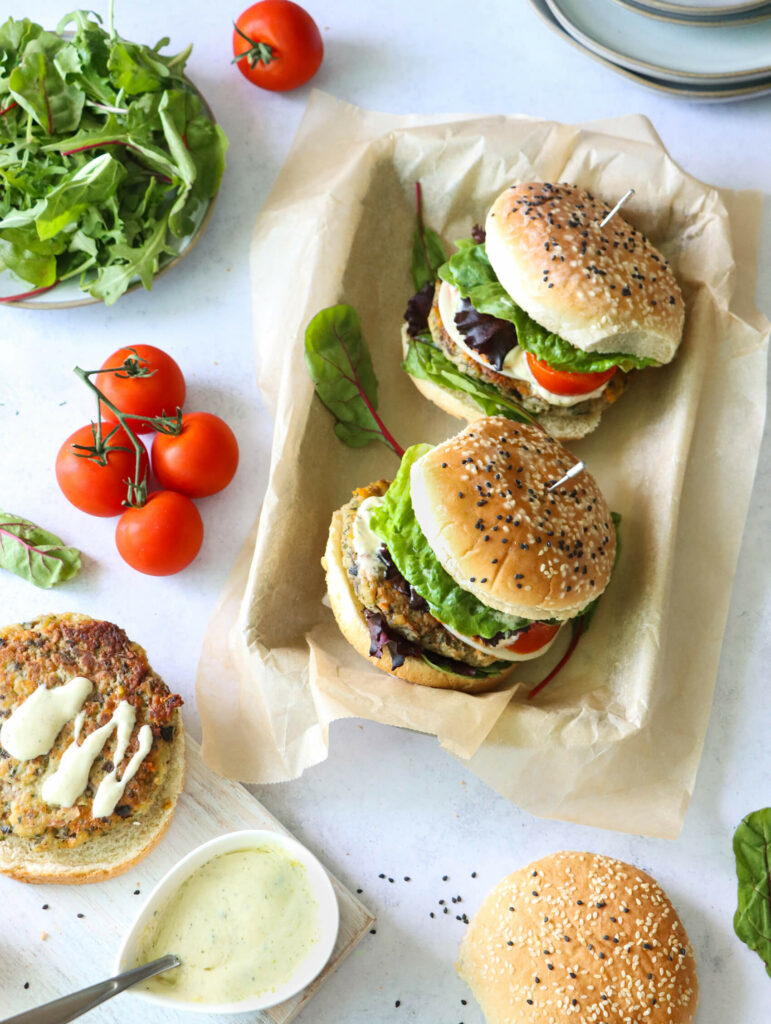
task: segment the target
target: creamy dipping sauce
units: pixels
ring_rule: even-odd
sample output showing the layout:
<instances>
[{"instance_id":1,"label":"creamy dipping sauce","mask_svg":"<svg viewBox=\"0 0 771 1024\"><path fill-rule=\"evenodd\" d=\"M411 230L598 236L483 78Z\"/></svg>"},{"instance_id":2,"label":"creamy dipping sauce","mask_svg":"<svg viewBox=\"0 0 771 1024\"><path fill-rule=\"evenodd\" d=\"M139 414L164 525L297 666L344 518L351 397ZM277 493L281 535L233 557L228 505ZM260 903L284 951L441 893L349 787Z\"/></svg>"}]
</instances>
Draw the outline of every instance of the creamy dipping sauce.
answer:
<instances>
[{"instance_id":1,"label":"creamy dipping sauce","mask_svg":"<svg viewBox=\"0 0 771 1024\"><path fill-rule=\"evenodd\" d=\"M139 940L134 959L137 965L171 952L181 958L181 967L143 983L145 991L185 1001L207 1003L230 1003L271 992L290 980L320 938L319 908L305 867L278 843L264 842L259 846L217 855L194 871L162 906L157 908Z\"/></svg>"}]
</instances>

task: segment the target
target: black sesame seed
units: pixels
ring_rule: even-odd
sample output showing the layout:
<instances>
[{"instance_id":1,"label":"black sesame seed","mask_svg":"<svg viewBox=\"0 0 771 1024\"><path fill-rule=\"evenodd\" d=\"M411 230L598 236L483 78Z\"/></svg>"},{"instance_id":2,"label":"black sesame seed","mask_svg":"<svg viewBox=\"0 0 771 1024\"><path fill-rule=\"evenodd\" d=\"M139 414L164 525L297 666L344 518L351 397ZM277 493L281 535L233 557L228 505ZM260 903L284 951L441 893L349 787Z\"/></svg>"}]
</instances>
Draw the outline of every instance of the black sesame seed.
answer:
<instances>
[{"instance_id":1,"label":"black sesame seed","mask_svg":"<svg viewBox=\"0 0 771 1024\"><path fill-rule=\"evenodd\" d=\"M404 876L403 880L406 882L410 882L411 881L411 877L409 876Z\"/></svg>"},{"instance_id":2,"label":"black sesame seed","mask_svg":"<svg viewBox=\"0 0 771 1024\"><path fill-rule=\"evenodd\" d=\"M507 945L510 947L514 946L512 945L514 944L512 940L507 940Z\"/></svg>"},{"instance_id":3,"label":"black sesame seed","mask_svg":"<svg viewBox=\"0 0 771 1024\"><path fill-rule=\"evenodd\" d=\"M526 1001L528 1005L533 1005L533 1000L528 998Z\"/></svg>"},{"instance_id":4,"label":"black sesame seed","mask_svg":"<svg viewBox=\"0 0 771 1024\"><path fill-rule=\"evenodd\" d=\"M42 905L42 909L44 910L48 910L49 908L49 904L45 903L47 904Z\"/></svg>"},{"instance_id":5,"label":"black sesame seed","mask_svg":"<svg viewBox=\"0 0 771 1024\"><path fill-rule=\"evenodd\" d=\"M394 1006L397 1008L400 1007L401 1003L399 999L395 1000Z\"/></svg>"},{"instance_id":6,"label":"black sesame seed","mask_svg":"<svg viewBox=\"0 0 771 1024\"><path fill-rule=\"evenodd\" d=\"M24 989L29 989L30 985L30 984L28 981L24 983Z\"/></svg>"},{"instance_id":7,"label":"black sesame seed","mask_svg":"<svg viewBox=\"0 0 771 1024\"><path fill-rule=\"evenodd\" d=\"M357 894L361 894L363 893L363 889L359 888L356 890Z\"/></svg>"},{"instance_id":8,"label":"black sesame seed","mask_svg":"<svg viewBox=\"0 0 771 1024\"><path fill-rule=\"evenodd\" d=\"M570 971L569 974L570 978L575 979L577 976L574 972Z\"/></svg>"},{"instance_id":9,"label":"black sesame seed","mask_svg":"<svg viewBox=\"0 0 771 1024\"><path fill-rule=\"evenodd\" d=\"M477 877L477 873L478 872L474 871L471 874L472 879Z\"/></svg>"},{"instance_id":10,"label":"black sesame seed","mask_svg":"<svg viewBox=\"0 0 771 1024\"><path fill-rule=\"evenodd\" d=\"M82 913L78 913L76 916L80 919L84 918L86 916Z\"/></svg>"},{"instance_id":11,"label":"black sesame seed","mask_svg":"<svg viewBox=\"0 0 771 1024\"><path fill-rule=\"evenodd\" d=\"M370 929L370 934L376 934L376 929L372 928L374 929Z\"/></svg>"},{"instance_id":12,"label":"black sesame seed","mask_svg":"<svg viewBox=\"0 0 771 1024\"><path fill-rule=\"evenodd\" d=\"M532 894L535 898L536 897L538 896L538 892L534 890L533 889Z\"/></svg>"},{"instance_id":13,"label":"black sesame seed","mask_svg":"<svg viewBox=\"0 0 771 1024\"><path fill-rule=\"evenodd\" d=\"M386 877L384 873L381 873L377 876L381 879L385 879Z\"/></svg>"},{"instance_id":14,"label":"black sesame seed","mask_svg":"<svg viewBox=\"0 0 771 1024\"><path fill-rule=\"evenodd\" d=\"M430 912L429 916L431 917L429 918L434 918L435 916L434 912Z\"/></svg>"}]
</instances>

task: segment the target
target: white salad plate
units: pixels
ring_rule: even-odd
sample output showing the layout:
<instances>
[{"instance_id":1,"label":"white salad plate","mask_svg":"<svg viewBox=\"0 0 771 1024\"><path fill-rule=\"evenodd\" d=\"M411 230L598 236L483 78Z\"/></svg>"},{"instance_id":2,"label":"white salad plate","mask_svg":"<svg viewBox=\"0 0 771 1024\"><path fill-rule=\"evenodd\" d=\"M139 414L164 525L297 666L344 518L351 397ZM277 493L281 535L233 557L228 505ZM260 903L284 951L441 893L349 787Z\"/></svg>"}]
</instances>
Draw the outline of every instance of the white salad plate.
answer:
<instances>
[{"instance_id":1,"label":"white salad plate","mask_svg":"<svg viewBox=\"0 0 771 1024\"><path fill-rule=\"evenodd\" d=\"M664 10L650 5L649 0L615 0L616 4L651 18L672 23L698 24L707 27L718 27L730 24L747 24L771 17L771 4L765 0L760 6L754 5L749 8L727 13L702 13L701 9L684 8L677 11Z\"/></svg>"},{"instance_id":2,"label":"white salad plate","mask_svg":"<svg viewBox=\"0 0 771 1024\"><path fill-rule=\"evenodd\" d=\"M136 965L136 951L141 938L155 911L163 906L193 872L213 858L222 854L253 848L269 843L283 848L305 868L311 889L318 903L319 938L304 960L300 962L287 982L272 991L234 1002L218 1004L187 1001L168 995L158 995L135 987L130 990L131 995L150 1003L170 1009L212 1014L227 1014L251 1012L276 1006L302 990L323 970L333 952L339 928L339 909L336 895L326 870L312 853L293 838L269 829L253 829L234 832L222 835L197 847L175 865L155 886L131 927L119 951L115 965L116 975Z\"/></svg>"},{"instance_id":3,"label":"white salad plate","mask_svg":"<svg viewBox=\"0 0 771 1024\"><path fill-rule=\"evenodd\" d=\"M546 0L550 9L565 30L586 48L614 63L657 79L685 84L737 85L768 78L771 74L771 20L717 27L663 22L619 5L613 0Z\"/></svg>"},{"instance_id":4,"label":"white salad plate","mask_svg":"<svg viewBox=\"0 0 771 1024\"><path fill-rule=\"evenodd\" d=\"M553 14L546 0L529 0L531 5L547 26L564 40L580 52L631 81L659 93L694 102L724 103L753 98L771 93L771 74L766 79L748 84L730 86L704 85L696 82L686 85L660 80L652 76L642 75L623 67L587 48L565 30Z\"/></svg>"}]
</instances>

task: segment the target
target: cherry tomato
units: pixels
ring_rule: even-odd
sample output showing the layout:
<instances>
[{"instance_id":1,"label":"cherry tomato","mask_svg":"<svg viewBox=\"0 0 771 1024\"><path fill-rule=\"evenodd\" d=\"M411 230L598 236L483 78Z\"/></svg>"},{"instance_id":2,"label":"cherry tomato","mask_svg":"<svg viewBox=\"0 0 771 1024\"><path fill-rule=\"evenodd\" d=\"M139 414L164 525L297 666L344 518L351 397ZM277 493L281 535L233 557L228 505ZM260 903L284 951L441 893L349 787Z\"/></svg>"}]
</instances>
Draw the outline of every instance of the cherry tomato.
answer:
<instances>
[{"instance_id":1,"label":"cherry tomato","mask_svg":"<svg viewBox=\"0 0 771 1024\"><path fill-rule=\"evenodd\" d=\"M174 574L189 565L199 552L203 538L203 524L197 508L189 498L172 491L163 490L151 493L143 507L126 509L117 524L115 538L119 554L133 568L148 575L161 576Z\"/></svg>"},{"instance_id":2,"label":"cherry tomato","mask_svg":"<svg viewBox=\"0 0 771 1024\"><path fill-rule=\"evenodd\" d=\"M65 497L79 509L91 515L105 517L120 515L125 510L123 504L128 492L128 481L135 478L135 451L127 434L121 427L110 439L109 445L128 449L124 451L110 451L106 453L106 465L102 465L94 459L80 456L75 445L94 446L94 429L89 425L81 428L70 435L61 447L57 455L55 469L58 483ZM140 466L140 479L147 473L149 463L146 449L140 440L142 450ZM115 424L103 424L102 432L103 439Z\"/></svg>"},{"instance_id":3,"label":"cherry tomato","mask_svg":"<svg viewBox=\"0 0 771 1024\"><path fill-rule=\"evenodd\" d=\"M162 487L179 492L192 498L200 498L217 493L229 484L235 474L239 459L238 443L232 429L220 418L205 411L183 414L181 433L177 435L158 433L154 439L152 449L152 464L155 475Z\"/></svg>"},{"instance_id":4,"label":"cherry tomato","mask_svg":"<svg viewBox=\"0 0 771 1024\"><path fill-rule=\"evenodd\" d=\"M546 361L538 359L527 351L527 362L530 369L537 382L547 390L559 395L579 395L588 393L600 387L614 375L617 369L615 366L604 372L592 373L579 373L557 370L550 366Z\"/></svg>"},{"instance_id":5,"label":"cherry tomato","mask_svg":"<svg viewBox=\"0 0 771 1024\"><path fill-rule=\"evenodd\" d=\"M235 22L233 37L233 50L238 68L250 82L266 90L283 91L294 89L309 80L318 70L323 58L323 43L317 24L304 9L290 0L261 0L245 10Z\"/></svg>"},{"instance_id":6,"label":"cherry tomato","mask_svg":"<svg viewBox=\"0 0 771 1024\"><path fill-rule=\"evenodd\" d=\"M519 634L514 643L507 645L507 649L517 654L529 654L539 650L552 640L560 628L560 624L552 624L536 621Z\"/></svg>"},{"instance_id":7,"label":"cherry tomato","mask_svg":"<svg viewBox=\"0 0 771 1024\"><path fill-rule=\"evenodd\" d=\"M136 432L147 433L153 429L146 419L136 419L133 415L150 418L164 414L173 415L184 403L186 392L185 380L177 363L162 350L150 345L138 344L115 351L104 363L102 368L119 367L128 358L134 360L137 370L148 370L148 375L133 374L122 371L115 373L100 373L94 379L97 386L122 412L133 414L128 420L129 427ZM103 419L114 422L116 418L111 411L103 407Z\"/></svg>"}]
</instances>

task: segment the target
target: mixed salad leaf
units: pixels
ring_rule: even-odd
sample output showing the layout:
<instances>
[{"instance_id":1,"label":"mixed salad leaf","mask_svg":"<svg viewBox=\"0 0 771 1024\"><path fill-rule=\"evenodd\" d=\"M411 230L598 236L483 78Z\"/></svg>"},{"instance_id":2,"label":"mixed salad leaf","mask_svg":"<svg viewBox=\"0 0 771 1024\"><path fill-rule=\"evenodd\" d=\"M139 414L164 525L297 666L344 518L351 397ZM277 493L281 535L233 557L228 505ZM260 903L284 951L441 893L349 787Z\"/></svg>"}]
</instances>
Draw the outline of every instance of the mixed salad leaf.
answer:
<instances>
[{"instance_id":1,"label":"mixed salad leaf","mask_svg":"<svg viewBox=\"0 0 771 1024\"><path fill-rule=\"evenodd\" d=\"M764 808L751 813L744 818L736 830L733 841L738 883L738 904L734 919L734 929L738 937L751 949L757 952L766 967L767 974L771 975L771 808Z\"/></svg>"},{"instance_id":2,"label":"mixed salad leaf","mask_svg":"<svg viewBox=\"0 0 771 1024\"><path fill-rule=\"evenodd\" d=\"M430 449L430 445L423 444L409 447L403 457L399 471L390 486L383 501L370 515L370 528L382 539L399 571L427 603L432 614L450 628L463 635L489 637L522 629L529 625L530 620L504 614L485 605L472 594L460 588L441 565L431 548L416 519L412 505L410 491L410 471L413 464Z\"/></svg>"},{"instance_id":3,"label":"mixed salad leaf","mask_svg":"<svg viewBox=\"0 0 771 1024\"><path fill-rule=\"evenodd\" d=\"M500 283L487 255L485 243L476 243L472 238L457 241L458 250L438 271L439 277L456 287L464 299L468 299L478 312L511 322L515 327L519 346L557 370L581 373L605 372L616 365L624 371L656 364L655 360L626 353L607 353L585 352L576 348L559 336L550 332L535 321L513 300Z\"/></svg>"},{"instance_id":4,"label":"mixed salad leaf","mask_svg":"<svg viewBox=\"0 0 771 1024\"><path fill-rule=\"evenodd\" d=\"M214 124L183 72L192 47L172 56L159 53L170 40L162 39L152 48L124 40L88 11L76 11L63 17L54 34L28 19L10 19L0 26L0 270L9 270L37 291L74 277L93 296L113 304L137 276L148 290L164 259L176 253L178 241L192 234L220 184L228 142L221 128Z\"/></svg>"},{"instance_id":5,"label":"mixed salad leaf","mask_svg":"<svg viewBox=\"0 0 771 1024\"><path fill-rule=\"evenodd\" d=\"M28 520L13 514L0 511L0 568L8 570L39 587L47 589L58 583L71 579L78 574L81 568L80 552L73 547L66 546L61 539Z\"/></svg>"}]
</instances>

